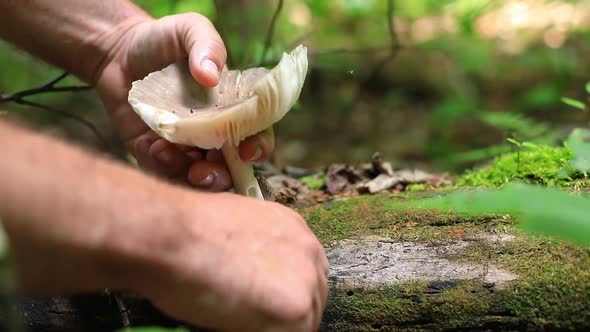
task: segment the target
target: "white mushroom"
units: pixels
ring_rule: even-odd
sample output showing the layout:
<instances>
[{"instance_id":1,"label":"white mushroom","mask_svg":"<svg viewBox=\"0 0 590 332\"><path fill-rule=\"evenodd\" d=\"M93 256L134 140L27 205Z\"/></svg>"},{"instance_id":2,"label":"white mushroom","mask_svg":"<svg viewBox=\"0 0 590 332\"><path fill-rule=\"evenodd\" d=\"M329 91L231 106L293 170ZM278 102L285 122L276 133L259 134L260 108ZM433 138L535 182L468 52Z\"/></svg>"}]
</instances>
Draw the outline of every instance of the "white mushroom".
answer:
<instances>
[{"instance_id":1,"label":"white mushroom","mask_svg":"<svg viewBox=\"0 0 590 332\"><path fill-rule=\"evenodd\" d=\"M247 137L269 128L284 117L299 97L308 70L307 49L300 45L289 54L284 54L277 66L270 70L261 67L244 70L222 71L218 85L212 88L206 88L196 82L190 73L187 61L178 62L159 71L151 73L142 80L134 82L128 96L129 103L151 129L170 142L199 147L205 149L221 149L231 174L235 192L263 200L261 191L254 174L252 166L240 159L237 149L240 142Z\"/></svg>"}]
</instances>

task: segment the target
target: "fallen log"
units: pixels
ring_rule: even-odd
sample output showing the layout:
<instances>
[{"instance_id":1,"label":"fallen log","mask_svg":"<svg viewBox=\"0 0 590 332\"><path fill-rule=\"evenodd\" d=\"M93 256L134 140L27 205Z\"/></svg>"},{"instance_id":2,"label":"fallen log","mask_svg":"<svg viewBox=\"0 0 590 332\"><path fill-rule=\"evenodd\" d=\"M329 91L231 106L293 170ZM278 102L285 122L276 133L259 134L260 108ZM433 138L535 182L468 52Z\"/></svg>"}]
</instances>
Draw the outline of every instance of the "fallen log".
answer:
<instances>
[{"instance_id":1,"label":"fallen log","mask_svg":"<svg viewBox=\"0 0 590 332\"><path fill-rule=\"evenodd\" d=\"M523 234L517 231L510 216L471 216L393 208L388 202L392 198L385 196L372 196L367 198L361 197L299 209L325 246L330 263L330 287L329 302L323 318L321 331L543 331L590 331L590 250L569 243ZM122 306L117 304L112 293L47 299L20 298L10 300L11 311L1 310L0 329L7 332L11 318L23 324L30 332L114 331L123 327L126 320L133 326L182 326L185 325L161 314L146 300L127 294L120 295ZM191 331L204 331L193 327Z\"/></svg>"}]
</instances>

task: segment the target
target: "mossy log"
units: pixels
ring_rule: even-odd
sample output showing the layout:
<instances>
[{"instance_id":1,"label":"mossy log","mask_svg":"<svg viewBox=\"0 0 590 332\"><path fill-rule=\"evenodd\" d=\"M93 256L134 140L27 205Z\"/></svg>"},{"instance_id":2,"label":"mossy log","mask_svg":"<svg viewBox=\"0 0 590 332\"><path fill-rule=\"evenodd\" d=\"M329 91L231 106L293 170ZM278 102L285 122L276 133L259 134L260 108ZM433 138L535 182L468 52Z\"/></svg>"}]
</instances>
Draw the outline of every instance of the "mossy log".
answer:
<instances>
[{"instance_id":1,"label":"mossy log","mask_svg":"<svg viewBox=\"0 0 590 332\"><path fill-rule=\"evenodd\" d=\"M590 250L569 243L521 234L510 216L480 215L460 215L429 211L417 211L400 208L398 203L405 198L379 195L333 202L299 209L325 246L330 262L330 296L323 320L322 331L556 331L590 331ZM112 295L102 295L52 299L19 299L16 317L33 332L60 331L113 331L123 326L125 319ZM122 296L122 301L131 326L178 326L183 324L163 316L146 301L135 297ZM3 315L1 327L6 327L7 316Z\"/></svg>"},{"instance_id":2,"label":"mossy log","mask_svg":"<svg viewBox=\"0 0 590 332\"><path fill-rule=\"evenodd\" d=\"M83 294L59 297L3 297L0 320L0 331L37 332L71 332L75 331L92 332L104 332L115 331L124 327L130 322L135 326L150 326L177 327L179 323L163 315L146 300L132 295L110 294L106 293L96 294Z\"/></svg>"}]
</instances>

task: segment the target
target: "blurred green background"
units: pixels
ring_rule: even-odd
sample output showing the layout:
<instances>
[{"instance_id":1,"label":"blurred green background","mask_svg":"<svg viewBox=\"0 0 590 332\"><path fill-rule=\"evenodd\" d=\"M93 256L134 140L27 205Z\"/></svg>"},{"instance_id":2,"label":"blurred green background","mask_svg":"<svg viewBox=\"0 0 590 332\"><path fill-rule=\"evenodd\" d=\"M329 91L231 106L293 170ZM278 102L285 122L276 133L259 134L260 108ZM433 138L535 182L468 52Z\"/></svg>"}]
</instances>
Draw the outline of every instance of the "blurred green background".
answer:
<instances>
[{"instance_id":1,"label":"blurred green background","mask_svg":"<svg viewBox=\"0 0 590 332\"><path fill-rule=\"evenodd\" d=\"M587 126L590 114L567 106L560 101L561 97L586 99L585 84L590 78L590 0L571 1L525 0L432 0L394 1L393 24L400 46L397 56L379 69L374 70L388 54L390 43L386 0L286 0L278 18L272 45L262 60L264 44L270 21L279 1L245 0L189 0L167 1L144 0L135 2L157 17L183 12L196 11L210 18L219 30L228 48L230 69L242 69L263 63L270 66L276 63L282 52L289 51L299 44L308 46L310 69L299 103L275 128L276 149L272 160L280 167L287 165L314 168L333 162L356 162L368 160L373 152L379 151L396 166L414 166L439 171L457 171L474 165L511 148L506 138L554 144L565 138L573 127ZM81 115L95 124L112 145L108 150L100 145L92 132L75 121L18 105L2 104L11 116L18 116L38 125L39 130L59 135L94 149L122 153L123 149L112 130L95 93L90 91L37 96L32 100ZM0 92L11 92L40 84L60 73L59 69L47 65L4 43L0 43ZM76 79L68 78L66 83L76 83Z\"/></svg>"}]
</instances>

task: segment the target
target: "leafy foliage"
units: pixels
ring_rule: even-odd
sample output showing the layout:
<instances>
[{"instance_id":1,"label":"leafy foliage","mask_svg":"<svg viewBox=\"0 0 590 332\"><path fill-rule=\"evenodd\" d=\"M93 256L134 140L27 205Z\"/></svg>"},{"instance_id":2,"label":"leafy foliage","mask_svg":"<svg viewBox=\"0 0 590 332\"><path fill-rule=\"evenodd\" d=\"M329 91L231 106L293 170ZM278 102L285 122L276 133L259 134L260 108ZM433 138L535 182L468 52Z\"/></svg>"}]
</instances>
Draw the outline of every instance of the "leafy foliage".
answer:
<instances>
[{"instance_id":1,"label":"leafy foliage","mask_svg":"<svg viewBox=\"0 0 590 332\"><path fill-rule=\"evenodd\" d=\"M572 150L575 156L570 162L569 167L570 169L579 171L584 172L590 172L590 130L586 129L582 129L578 128L578 129L573 130L571 134L565 144L568 148Z\"/></svg>"},{"instance_id":2,"label":"leafy foliage","mask_svg":"<svg viewBox=\"0 0 590 332\"><path fill-rule=\"evenodd\" d=\"M299 179L299 181L307 185L310 190L316 190L321 188L326 185L327 178L325 174L321 173L317 174L311 175L305 176Z\"/></svg>"},{"instance_id":3,"label":"leafy foliage","mask_svg":"<svg viewBox=\"0 0 590 332\"><path fill-rule=\"evenodd\" d=\"M468 171L457 181L459 185L468 186L499 186L516 180L531 183L549 185L562 185L572 183L560 176L561 172L568 164L574 156L573 152L567 147L555 147L544 145L537 145L525 142L518 147L519 151L506 154L499 157L495 158L491 165L477 169Z\"/></svg>"},{"instance_id":4,"label":"leafy foliage","mask_svg":"<svg viewBox=\"0 0 590 332\"><path fill-rule=\"evenodd\" d=\"M582 102L577 100L565 97L563 97L562 96L561 101L570 106L574 107L578 109L585 110L586 108L586 107L585 103Z\"/></svg>"}]
</instances>

